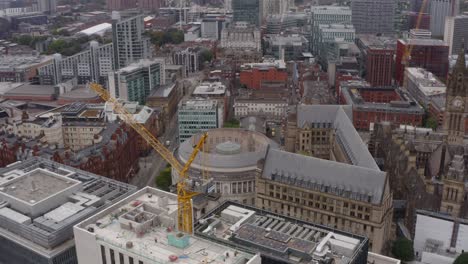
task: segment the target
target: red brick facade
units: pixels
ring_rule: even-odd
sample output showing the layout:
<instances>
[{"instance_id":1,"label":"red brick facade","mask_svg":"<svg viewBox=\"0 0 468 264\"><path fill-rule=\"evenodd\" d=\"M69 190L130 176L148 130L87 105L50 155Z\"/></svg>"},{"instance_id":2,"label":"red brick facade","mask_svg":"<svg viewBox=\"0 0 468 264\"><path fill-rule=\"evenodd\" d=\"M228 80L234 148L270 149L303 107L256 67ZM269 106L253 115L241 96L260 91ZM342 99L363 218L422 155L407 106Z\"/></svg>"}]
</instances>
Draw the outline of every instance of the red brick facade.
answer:
<instances>
[{"instance_id":1,"label":"red brick facade","mask_svg":"<svg viewBox=\"0 0 468 264\"><path fill-rule=\"evenodd\" d=\"M449 48L446 44L436 43L435 41L433 45L426 44L422 45L423 42L430 41L422 39L420 45L414 43L411 53L409 64L412 67L421 67L431 72L439 78L442 79L446 79L449 68ZM406 40L398 40L395 63L395 80L401 85L403 84L405 68L404 62L404 58L406 50L409 46Z\"/></svg>"},{"instance_id":2,"label":"red brick facade","mask_svg":"<svg viewBox=\"0 0 468 264\"><path fill-rule=\"evenodd\" d=\"M110 143L78 161L74 160L75 156L68 151L60 150L62 152L56 151L51 158L51 160L87 171L123 182L128 182L138 172L138 160L139 156L137 140L138 135L133 129L123 126L116 130L111 137ZM26 147L20 143L6 144L4 139L0 145L0 167L4 167L9 164L17 161L17 154L19 150ZM41 156L39 150L36 146L33 150L33 155Z\"/></svg>"},{"instance_id":3,"label":"red brick facade","mask_svg":"<svg viewBox=\"0 0 468 264\"><path fill-rule=\"evenodd\" d=\"M242 70L240 73L240 83L250 89L260 89L262 81L279 81L286 82L288 77L286 69L281 69L270 67L271 68L264 69L254 68L246 70Z\"/></svg>"},{"instance_id":4,"label":"red brick facade","mask_svg":"<svg viewBox=\"0 0 468 264\"><path fill-rule=\"evenodd\" d=\"M377 49L367 48L366 73L366 81L370 83L373 86L389 86L392 84L393 72L393 66L394 62L393 58L395 53L394 50L386 49Z\"/></svg>"}]
</instances>

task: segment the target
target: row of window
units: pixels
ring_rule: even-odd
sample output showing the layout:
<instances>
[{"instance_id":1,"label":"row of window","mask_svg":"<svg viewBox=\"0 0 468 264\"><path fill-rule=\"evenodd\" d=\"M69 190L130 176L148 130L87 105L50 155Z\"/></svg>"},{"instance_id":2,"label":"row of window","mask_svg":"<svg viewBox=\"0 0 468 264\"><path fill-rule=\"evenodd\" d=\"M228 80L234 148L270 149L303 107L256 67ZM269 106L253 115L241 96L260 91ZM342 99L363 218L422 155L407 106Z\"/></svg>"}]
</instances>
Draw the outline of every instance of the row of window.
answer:
<instances>
[{"instance_id":1,"label":"row of window","mask_svg":"<svg viewBox=\"0 0 468 264\"><path fill-rule=\"evenodd\" d=\"M343 218L306 209L297 206L280 203L282 204L279 207L279 203L265 199L259 199L260 205L263 209L269 210L274 212L283 214L287 216L297 217L302 219L320 224L329 226L334 228L338 228L355 232L358 230L362 231L365 233L372 234L374 231L374 227L371 225L367 225L362 223L356 222L351 221Z\"/></svg>"},{"instance_id":2,"label":"row of window","mask_svg":"<svg viewBox=\"0 0 468 264\"><path fill-rule=\"evenodd\" d=\"M234 182L230 184L226 183L218 182L215 183L216 187L216 193L231 194L232 194L253 193L254 191L255 181L245 181L241 182Z\"/></svg>"},{"instance_id":3,"label":"row of window","mask_svg":"<svg viewBox=\"0 0 468 264\"><path fill-rule=\"evenodd\" d=\"M352 203L346 202L339 199L335 199L318 194L309 192L302 192L296 189L277 186L270 184L269 187L269 196L275 198L280 199L283 201L288 201L304 205L334 212L343 213L355 217L362 219L369 220L370 218L370 207L359 205Z\"/></svg>"},{"instance_id":4,"label":"row of window","mask_svg":"<svg viewBox=\"0 0 468 264\"><path fill-rule=\"evenodd\" d=\"M106 249L102 244L100 247L101 251L101 255L102 263L104 264L108 264L107 259L107 254ZM113 249L109 249L110 264L116 264L116 255ZM144 262L140 260L134 260L134 258L130 256L128 256L128 262L126 263L133 264L144 264ZM118 252L119 263L125 263L124 259L127 257L122 254L123 253Z\"/></svg>"}]
</instances>

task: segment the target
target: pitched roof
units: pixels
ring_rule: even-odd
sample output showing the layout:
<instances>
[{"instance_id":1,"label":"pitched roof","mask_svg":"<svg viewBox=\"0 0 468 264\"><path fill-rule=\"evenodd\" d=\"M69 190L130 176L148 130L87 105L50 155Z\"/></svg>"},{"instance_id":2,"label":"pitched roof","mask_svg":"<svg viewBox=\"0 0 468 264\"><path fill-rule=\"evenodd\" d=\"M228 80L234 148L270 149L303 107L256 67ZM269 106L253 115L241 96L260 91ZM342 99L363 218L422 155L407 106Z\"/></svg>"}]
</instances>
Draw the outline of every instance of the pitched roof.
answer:
<instances>
[{"instance_id":1,"label":"pitched roof","mask_svg":"<svg viewBox=\"0 0 468 264\"><path fill-rule=\"evenodd\" d=\"M369 169L380 170L378 166L368 150L365 144L357 132L352 122L352 110L351 106L335 105L299 105L297 111L297 127L303 127L307 124L317 124L324 123L329 124L335 129L337 140L351 161L353 165L369 168Z\"/></svg>"},{"instance_id":2,"label":"pitched roof","mask_svg":"<svg viewBox=\"0 0 468 264\"><path fill-rule=\"evenodd\" d=\"M327 160L302 155L283 151L276 149L270 149L267 154L264 167L262 174L263 178L295 185L302 188L315 189L356 200L378 204L382 203L382 197L385 189L386 179L386 173L381 171Z\"/></svg>"}]
</instances>

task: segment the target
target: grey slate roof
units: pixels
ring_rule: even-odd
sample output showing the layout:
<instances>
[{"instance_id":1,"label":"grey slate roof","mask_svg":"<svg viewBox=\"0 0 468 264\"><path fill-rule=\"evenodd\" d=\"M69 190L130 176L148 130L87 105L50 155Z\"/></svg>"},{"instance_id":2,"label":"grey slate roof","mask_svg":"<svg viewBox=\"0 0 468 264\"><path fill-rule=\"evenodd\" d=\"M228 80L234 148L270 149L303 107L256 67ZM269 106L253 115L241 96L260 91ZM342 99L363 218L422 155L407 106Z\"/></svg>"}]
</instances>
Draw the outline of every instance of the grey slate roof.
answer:
<instances>
[{"instance_id":1,"label":"grey slate roof","mask_svg":"<svg viewBox=\"0 0 468 264\"><path fill-rule=\"evenodd\" d=\"M299 187L326 192L345 197L355 200L369 202L375 204L381 204L386 182L386 173L381 171L317 158L302 155L283 151L276 149L269 149L265 161L264 168L262 174L263 178L295 185Z\"/></svg>"},{"instance_id":2,"label":"grey slate roof","mask_svg":"<svg viewBox=\"0 0 468 264\"><path fill-rule=\"evenodd\" d=\"M359 135L355 129L352 120L352 110L351 106L335 105L299 105L297 111L297 124L298 128L302 128L307 124L330 123L332 128L334 128L336 132L337 142L342 146L353 165L381 171Z\"/></svg>"}]
</instances>

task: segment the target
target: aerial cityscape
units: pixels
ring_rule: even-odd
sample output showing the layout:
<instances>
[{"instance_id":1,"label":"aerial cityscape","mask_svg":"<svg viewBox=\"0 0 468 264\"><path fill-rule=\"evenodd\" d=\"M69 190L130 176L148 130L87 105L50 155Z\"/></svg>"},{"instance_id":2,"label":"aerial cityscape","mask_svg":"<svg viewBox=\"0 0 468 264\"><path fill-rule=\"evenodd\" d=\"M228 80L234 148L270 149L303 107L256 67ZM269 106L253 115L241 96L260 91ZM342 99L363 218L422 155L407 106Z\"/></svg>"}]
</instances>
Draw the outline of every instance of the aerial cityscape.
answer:
<instances>
[{"instance_id":1,"label":"aerial cityscape","mask_svg":"<svg viewBox=\"0 0 468 264\"><path fill-rule=\"evenodd\" d=\"M468 264L468 0L24 0L0 0L0 264Z\"/></svg>"}]
</instances>

